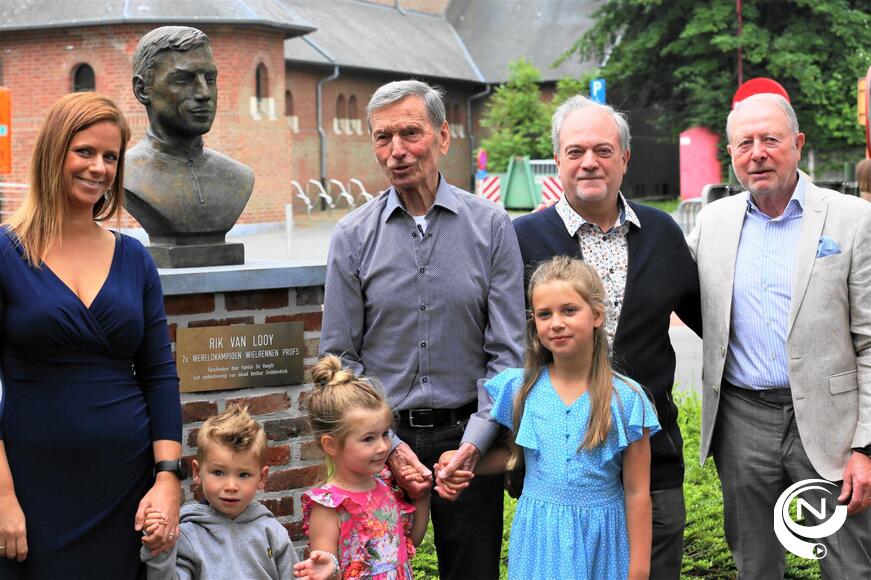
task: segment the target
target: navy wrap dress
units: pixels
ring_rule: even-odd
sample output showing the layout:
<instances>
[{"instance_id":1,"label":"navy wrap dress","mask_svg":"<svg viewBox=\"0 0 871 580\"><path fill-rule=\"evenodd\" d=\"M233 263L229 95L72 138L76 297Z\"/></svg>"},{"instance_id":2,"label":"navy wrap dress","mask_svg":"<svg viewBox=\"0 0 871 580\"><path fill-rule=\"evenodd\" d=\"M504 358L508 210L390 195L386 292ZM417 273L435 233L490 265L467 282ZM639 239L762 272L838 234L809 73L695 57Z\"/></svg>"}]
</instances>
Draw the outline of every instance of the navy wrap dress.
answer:
<instances>
[{"instance_id":1,"label":"navy wrap dress","mask_svg":"<svg viewBox=\"0 0 871 580\"><path fill-rule=\"evenodd\" d=\"M22 564L0 557L0 579L135 579L141 574L139 552L141 535L134 530L134 516L140 500L153 484L153 440L181 440L181 417L177 375L169 340L159 278L155 267L145 248L135 239L117 233L112 265L106 280L89 308L46 265L34 269L27 264L13 234L5 228L0 233L0 350L2 354L3 390L0 436L4 441L16 493L25 516L29 554Z\"/></svg>"}]
</instances>

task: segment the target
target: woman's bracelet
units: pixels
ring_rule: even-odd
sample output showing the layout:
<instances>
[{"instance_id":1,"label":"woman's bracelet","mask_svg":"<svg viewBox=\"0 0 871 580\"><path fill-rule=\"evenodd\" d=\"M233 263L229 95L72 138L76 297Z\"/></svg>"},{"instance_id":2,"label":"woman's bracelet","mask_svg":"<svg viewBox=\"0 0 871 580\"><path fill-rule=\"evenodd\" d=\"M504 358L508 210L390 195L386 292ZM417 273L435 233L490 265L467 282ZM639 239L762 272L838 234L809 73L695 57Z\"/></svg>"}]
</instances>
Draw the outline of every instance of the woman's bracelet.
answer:
<instances>
[{"instance_id":1,"label":"woman's bracelet","mask_svg":"<svg viewBox=\"0 0 871 580\"><path fill-rule=\"evenodd\" d=\"M328 552L331 562L333 566L333 570L329 578L333 578L336 577L341 578L340 571L340 567L338 559L336 555L330 552Z\"/></svg>"}]
</instances>

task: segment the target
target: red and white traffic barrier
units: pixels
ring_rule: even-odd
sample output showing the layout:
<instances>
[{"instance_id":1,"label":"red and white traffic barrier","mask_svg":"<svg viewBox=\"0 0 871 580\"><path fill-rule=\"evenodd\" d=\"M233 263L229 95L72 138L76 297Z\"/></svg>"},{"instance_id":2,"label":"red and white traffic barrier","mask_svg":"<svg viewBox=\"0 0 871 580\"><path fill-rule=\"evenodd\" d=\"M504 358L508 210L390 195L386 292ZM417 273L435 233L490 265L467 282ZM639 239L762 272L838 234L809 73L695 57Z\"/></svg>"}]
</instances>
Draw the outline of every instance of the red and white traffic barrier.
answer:
<instances>
[{"instance_id":1,"label":"red and white traffic barrier","mask_svg":"<svg viewBox=\"0 0 871 580\"><path fill-rule=\"evenodd\" d=\"M490 201L497 203L501 203L501 192L500 175L491 175L483 178L481 189L481 196Z\"/></svg>"},{"instance_id":2,"label":"red and white traffic barrier","mask_svg":"<svg viewBox=\"0 0 871 580\"><path fill-rule=\"evenodd\" d=\"M563 189L558 177L554 176L547 176L535 179L540 182L542 186L542 202L553 201L557 201L563 196Z\"/></svg>"}]
</instances>

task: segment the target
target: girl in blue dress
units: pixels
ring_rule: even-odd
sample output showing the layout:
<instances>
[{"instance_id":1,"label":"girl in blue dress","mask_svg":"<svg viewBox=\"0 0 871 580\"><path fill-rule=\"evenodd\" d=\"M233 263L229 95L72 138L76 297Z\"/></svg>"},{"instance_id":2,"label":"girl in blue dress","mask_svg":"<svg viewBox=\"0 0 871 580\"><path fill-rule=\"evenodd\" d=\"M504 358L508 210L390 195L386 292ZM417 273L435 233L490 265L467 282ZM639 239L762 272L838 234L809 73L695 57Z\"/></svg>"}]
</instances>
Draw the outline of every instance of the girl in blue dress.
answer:
<instances>
[{"instance_id":1,"label":"girl in blue dress","mask_svg":"<svg viewBox=\"0 0 871 580\"><path fill-rule=\"evenodd\" d=\"M493 400L492 418L515 432L507 459L507 469L526 468L524 485L512 525L508 566L509 578L641 579L649 576L652 520L649 490L650 459L649 436L660 429L653 406L633 381L611 371L605 327L605 291L595 269L576 259L560 256L539 266L531 278L528 297L532 312L527 327L527 346L524 369L507 369L484 385ZM501 462L494 452L481 463L483 472Z\"/></svg>"}]
</instances>

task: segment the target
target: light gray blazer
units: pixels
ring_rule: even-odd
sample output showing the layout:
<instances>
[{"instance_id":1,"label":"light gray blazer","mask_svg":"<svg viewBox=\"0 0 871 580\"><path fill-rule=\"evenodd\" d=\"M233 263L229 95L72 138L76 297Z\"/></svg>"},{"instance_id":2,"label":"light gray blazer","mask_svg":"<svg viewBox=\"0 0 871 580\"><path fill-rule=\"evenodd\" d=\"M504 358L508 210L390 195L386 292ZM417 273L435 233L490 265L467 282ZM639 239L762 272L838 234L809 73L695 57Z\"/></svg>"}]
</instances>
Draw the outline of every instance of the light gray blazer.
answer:
<instances>
[{"instance_id":1,"label":"light gray blazer","mask_svg":"<svg viewBox=\"0 0 871 580\"><path fill-rule=\"evenodd\" d=\"M799 434L810 461L820 475L828 480L840 480L852 447L871 445L871 202L815 186L808 178L787 334L790 384ZM687 240L699 269L703 323L703 408L700 459L703 464L709 454L718 410L720 390L730 331L732 295L737 250L749 193L743 193L708 204L699 214L696 227ZM841 253L816 258L820 236L827 236L838 244Z\"/></svg>"}]
</instances>

